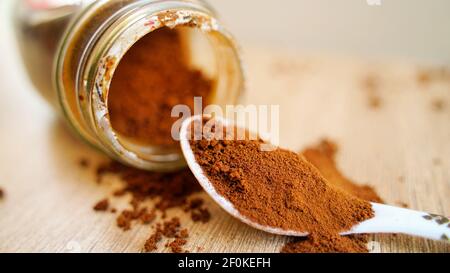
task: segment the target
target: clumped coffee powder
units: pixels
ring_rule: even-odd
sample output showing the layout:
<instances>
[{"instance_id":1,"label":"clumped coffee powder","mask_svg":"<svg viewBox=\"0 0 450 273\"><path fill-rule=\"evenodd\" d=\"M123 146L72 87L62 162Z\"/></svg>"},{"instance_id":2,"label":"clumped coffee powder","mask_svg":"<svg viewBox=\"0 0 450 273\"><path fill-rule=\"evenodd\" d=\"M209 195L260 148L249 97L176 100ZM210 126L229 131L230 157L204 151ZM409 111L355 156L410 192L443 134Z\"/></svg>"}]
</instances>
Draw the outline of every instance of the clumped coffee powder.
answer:
<instances>
[{"instance_id":1,"label":"clumped coffee powder","mask_svg":"<svg viewBox=\"0 0 450 273\"><path fill-rule=\"evenodd\" d=\"M364 200L382 203L382 200L371 186L363 185L359 185L344 176L339 170L336 165L335 158L338 149L336 144L329 140L323 140L318 145L309 147L302 151L302 155L311 163L315 166L329 183L343 190ZM368 235L355 235L343 237L335 235L331 237L325 237L311 236L307 238L294 238L282 248L282 252L294 253L329 252L367 252Z\"/></svg>"},{"instance_id":2,"label":"clumped coffee powder","mask_svg":"<svg viewBox=\"0 0 450 273\"><path fill-rule=\"evenodd\" d=\"M347 240L337 234L349 229L358 223L374 216L370 203L345 192L332 185L320 174L318 170L298 154L279 148L273 151L264 152L259 149L263 141L246 140L236 141L203 139L199 141L190 141L197 161L218 192L229 200L241 214L258 223L264 225L302 232L307 232L311 234L309 238L315 242L329 241L329 245L322 248L326 249L339 240ZM328 249L332 251L361 251L351 241L339 245L340 249Z\"/></svg>"},{"instance_id":3,"label":"clumped coffee powder","mask_svg":"<svg viewBox=\"0 0 450 273\"><path fill-rule=\"evenodd\" d=\"M204 76L201 71L191 68L187 61L186 50L180 32L176 29L162 28L151 33L140 40L131 48L120 62L114 74L110 88L108 102L111 124L117 132L132 139L157 145L166 146L176 144L171 136L171 127L176 118L170 117L173 106L180 104L188 105L193 110L194 102L194 97L202 97L205 103L213 85L212 81Z\"/></svg>"}]
</instances>

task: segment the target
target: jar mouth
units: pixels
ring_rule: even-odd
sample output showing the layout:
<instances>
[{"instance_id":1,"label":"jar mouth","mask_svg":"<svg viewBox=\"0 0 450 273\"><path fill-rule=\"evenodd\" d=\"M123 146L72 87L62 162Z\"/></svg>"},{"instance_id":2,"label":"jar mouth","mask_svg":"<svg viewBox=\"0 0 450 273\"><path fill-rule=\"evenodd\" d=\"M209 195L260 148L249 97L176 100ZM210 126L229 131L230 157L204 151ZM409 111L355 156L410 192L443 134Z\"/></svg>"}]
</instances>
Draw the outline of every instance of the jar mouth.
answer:
<instances>
[{"instance_id":1,"label":"jar mouth","mask_svg":"<svg viewBox=\"0 0 450 273\"><path fill-rule=\"evenodd\" d=\"M163 171L172 171L186 166L184 158L178 146L174 147L163 147L135 142L115 131L110 119L108 101L109 90L116 70L120 62L135 43L145 36L156 30L166 27L173 29L183 27L194 28L201 31L213 45L217 72L216 86L210 101L221 106L228 104L236 104L240 93L243 89L243 74L240 58L234 41L230 34L209 14L197 10L183 9L166 9L136 19L131 23L126 19L126 26L116 33L108 33L109 40L98 44L93 50L88 61L88 67L92 69L86 69L84 77L87 81L85 91L89 97L87 110L83 115L90 120L92 129L102 148L117 159L129 165L143 169Z\"/></svg>"}]
</instances>

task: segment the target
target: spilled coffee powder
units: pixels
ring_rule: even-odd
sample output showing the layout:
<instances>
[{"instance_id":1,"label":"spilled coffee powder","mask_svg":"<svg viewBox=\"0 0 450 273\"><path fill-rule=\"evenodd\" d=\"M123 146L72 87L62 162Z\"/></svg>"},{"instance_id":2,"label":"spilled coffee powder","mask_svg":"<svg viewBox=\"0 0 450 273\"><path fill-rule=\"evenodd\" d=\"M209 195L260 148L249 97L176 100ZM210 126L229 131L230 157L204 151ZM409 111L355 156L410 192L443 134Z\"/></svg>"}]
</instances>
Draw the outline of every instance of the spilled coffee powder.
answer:
<instances>
[{"instance_id":1,"label":"spilled coffee powder","mask_svg":"<svg viewBox=\"0 0 450 273\"><path fill-rule=\"evenodd\" d=\"M92 208L96 211L107 211L109 207L109 201L108 199L104 199L100 201Z\"/></svg>"},{"instance_id":2,"label":"spilled coffee powder","mask_svg":"<svg viewBox=\"0 0 450 273\"><path fill-rule=\"evenodd\" d=\"M344 176L339 170L336 165L335 158L338 149L336 144L328 140L323 140L317 145L306 148L301 154L311 163L315 166L329 183L349 193L367 201L377 202L382 203L382 200L371 186L363 185L359 185ZM352 235L347 237L337 236L330 238L322 237L294 238L282 248L282 252L292 253L331 252L367 252L368 235Z\"/></svg>"},{"instance_id":3,"label":"spilled coffee powder","mask_svg":"<svg viewBox=\"0 0 450 273\"><path fill-rule=\"evenodd\" d=\"M191 146L198 162L218 193L228 199L240 213L251 220L260 224L284 229L310 233L309 238L315 242L329 241L328 245L318 246L319 251L324 250L342 252L363 251L351 242L334 243L342 238L339 233L348 230L357 223L373 217L373 212L370 204L339 189L331 184L320 174L318 170L298 154L279 148L273 151L263 152L259 149L263 141L246 140L238 141L209 140L191 141ZM335 249L329 248L336 245Z\"/></svg>"},{"instance_id":4,"label":"spilled coffee powder","mask_svg":"<svg viewBox=\"0 0 450 273\"><path fill-rule=\"evenodd\" d=\"M164 237L169 238L175 238L173 241L169 242L164 246L170 248L173 253L178 253L187 252L182 248L187 242L186 238L190 237L187 229L181 229L181 224L179 218L175 217L170 220L157 224L155 230L151 236L147 240L144 245L144 252L150 252L158 249L158 244Z\"/></svg>"},{"instance_id":5,"label":"spilled coffee powder","mask_svg":"<svg viewBox=\"0 0 450 273\"><path fill-rule=\"evenodd\" d=\"M155 223L154 231L144 245L144 251L153 251L158 249L158 244L163 238L176 239L167 245L172 251L182 251L182 247L188 237L188 230L182 228L179 218L173 218L168 221L158 222L158 218L165 218L166 210L172 208L178 208L186 213L190 214L193 220L205 223L209 220L210 214L204 204L204 200L198 197L189 199L191 195L201 191L201 188L192 173L187 169L171 173L159 173L146 171L137 169L123 165L117 162L112 161L97 167L97 181L101 181L106 174L113 174L119 177L123 184L121 188L113 192L113 196L118 198L127 194L131 195L130 209L125 209L119 212L116 220L117 226L125 231L131 229L134 224L140 224L147 225ZM153 205L149 208L148 200L152 200ZM104 200L99 202L100 205Z\"/></svg>"},{"instance_id":6,"label":"spilled coffee powder","mask_svg":"<svg viewBox=\"0 0 450 273\"><path fill-rule=\"evenodd\" d=\"M213 85L212 81L204 76L201 71L191 68L187 62L186 49L183 43L182 36L176 29L162 28L151 33L140 40L131 48L120 62L118 67L114 74L110 88L108 102L111 124L116 131L124 136L143 142L152 142L150 144L166 146L176 144L171 137L171 128L176 118L171 118L171 111L174 105L183 104L193 109L194 103L194 97L203 97L203 102L206 101Z\"/></svg>"},{"instance_id":7,"label":"spilled coffee powder","mask_svg":"<svg viewBox=\"0 0 450 273\"><path fill-rule=\"evenodd\" d=\"M0 200L4 198L5 194L4 190L1 188L0 189Z\"/></svg>"}]
</instances>

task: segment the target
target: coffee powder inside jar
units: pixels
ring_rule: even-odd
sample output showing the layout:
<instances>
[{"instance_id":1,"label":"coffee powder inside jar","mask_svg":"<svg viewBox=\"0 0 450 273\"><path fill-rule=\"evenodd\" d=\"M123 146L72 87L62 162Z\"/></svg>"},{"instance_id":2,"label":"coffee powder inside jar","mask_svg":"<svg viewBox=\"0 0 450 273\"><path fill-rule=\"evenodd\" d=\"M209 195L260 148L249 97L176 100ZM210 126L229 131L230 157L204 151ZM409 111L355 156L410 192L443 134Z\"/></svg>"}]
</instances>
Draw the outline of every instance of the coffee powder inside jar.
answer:
<instances>
[{"instance_id":1,"label":"coffee powder inside jar","mask_svg":"<svg viewBox=\"0 0 450 273\"><path fill-rule=\"evenodd\" d=\"M199 70L192 67L189 63L188 48L179 29L171 29L164 27L149 34L141 39L131 48L120 62L113 76L109 92L108 102L111 124L115 131L125 137L138 142L162 146L172 146L176 144L171 135L172 124L178 119L171 117L172 108L176 105L187 105L192 111L194 104L194 97L202 97L205 104L213 88L213 81L209 79Z\"/></svg>"}]
</instances>

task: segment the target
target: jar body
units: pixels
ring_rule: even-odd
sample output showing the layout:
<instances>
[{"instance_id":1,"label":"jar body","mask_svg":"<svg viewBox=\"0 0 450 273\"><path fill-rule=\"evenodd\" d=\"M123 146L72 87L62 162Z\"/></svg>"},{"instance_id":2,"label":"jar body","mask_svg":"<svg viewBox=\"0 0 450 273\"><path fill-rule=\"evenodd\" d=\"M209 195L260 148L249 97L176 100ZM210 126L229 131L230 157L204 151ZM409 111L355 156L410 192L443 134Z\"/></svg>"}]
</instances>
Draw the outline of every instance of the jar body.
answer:
<instances>
[{"instance_id":1,"label":"jar body","mask_svg":"<svg viewBox=\"0 0 450 273\"><path fill-rule=\"evenodd\" d=\"M115 70L128 50L143 37L162 27L176 28L181 27L198 30L212 49L210 57L213 62L203 62L205 68L217 82L210 103L222 106L236 103L243 88L244 79L238 52L232 38L218 22L210 8L201 1L156 1L152 0L96 1L89 0L79 1L51 1L52 5L35 5L31 4L50 1L19 1L16 12L16 31L24 62L33 83L42 95L61 112L67 121L84 140L107 153L112 157L127 164L140 168L154 170L171 170L184 166L184 160L177 147L172 149L130 143L115 132L110 123L108 109L108 92ZM193 50L191 58L195 62L202 58L204 50ZM196 36L192 37L193 44L199 44Z\"/></svg>"}]
</instances>

